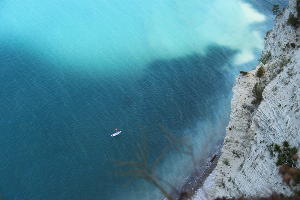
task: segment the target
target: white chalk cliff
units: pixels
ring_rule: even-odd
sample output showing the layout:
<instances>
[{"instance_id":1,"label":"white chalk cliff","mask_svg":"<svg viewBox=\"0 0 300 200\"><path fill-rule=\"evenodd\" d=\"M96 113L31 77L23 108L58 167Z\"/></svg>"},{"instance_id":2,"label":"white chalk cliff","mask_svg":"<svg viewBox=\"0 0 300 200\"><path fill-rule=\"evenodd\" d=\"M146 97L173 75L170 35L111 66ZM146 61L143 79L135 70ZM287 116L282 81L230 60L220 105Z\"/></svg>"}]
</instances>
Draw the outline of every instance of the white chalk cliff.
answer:
<instances>
[{"instance_id":1,"label":"white chalk cliff","mask_svg":"<svg viewBox=\"0 0 300 200\"><path fill-rule=\"evenodd\" d=\"M259 196L267 196L273 192L289 195L291 192L288 186L283 182L276 165L276 157L271 156L267 146L275 143L280 144L285 140L294 146L300 147L300 46L298 38L299 29L287 24L288 18L291 13L297 16L296 10L296 0L290 0L289 5L282 13L276 17L276 21L274 27L267 35L265 39L265 48L263 53L265 58L264 64L262 63L253 71L238 76L233 91L234 95L231 104L232 109L226 137L225 137L221 155L216 168L195 196L194 200L207 199L213 199L217 197ZM255 102L256 98L253 89L255 86L263 89L261 102ZM261 66L265 70L261 78L257 76L257 71Z\"/></svg>"}]
</instances>

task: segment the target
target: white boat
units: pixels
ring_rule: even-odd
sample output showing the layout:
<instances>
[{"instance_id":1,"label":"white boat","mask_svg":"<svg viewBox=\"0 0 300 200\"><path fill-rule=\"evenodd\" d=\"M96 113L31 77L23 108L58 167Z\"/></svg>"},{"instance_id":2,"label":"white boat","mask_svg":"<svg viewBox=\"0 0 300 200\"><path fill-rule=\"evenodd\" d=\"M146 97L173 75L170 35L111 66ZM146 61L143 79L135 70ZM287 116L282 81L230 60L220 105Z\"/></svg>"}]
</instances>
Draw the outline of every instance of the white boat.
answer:
<instances>
[{"instance_id":1,"label":"white boat","mask_svg":"<svg viewBox=\"0 0 300 200\"><path fill-rule=\"evenodd\" d=\"M116 132L110 135L113 137L114 137L122 133L122 131L117 131L116 129Z\"/></svg>"}]
</instances>

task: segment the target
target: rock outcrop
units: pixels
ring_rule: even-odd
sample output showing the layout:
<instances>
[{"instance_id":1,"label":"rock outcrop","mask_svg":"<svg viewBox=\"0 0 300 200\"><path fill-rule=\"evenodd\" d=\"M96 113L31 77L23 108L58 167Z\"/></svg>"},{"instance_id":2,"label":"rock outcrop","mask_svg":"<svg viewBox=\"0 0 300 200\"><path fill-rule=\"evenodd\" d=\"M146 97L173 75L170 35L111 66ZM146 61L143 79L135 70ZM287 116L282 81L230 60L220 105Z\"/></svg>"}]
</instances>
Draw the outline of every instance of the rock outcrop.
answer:
<instances>
[{"instance_id":1,"label":"rock outcrop","mask_svg":"<svg viewBox=\"0 0 300 200\"><path fill-rule=\"evenodd\" d=\"M230 121L222 150L221 156L214 171L208 179L209 183L205 183L203 188L196 195L195 199L202 199L206 198L211 199L219 197L258 196L267 196L274 192L287 195L291 194L290 188L283 182L276 165L276 157L270 155L269 145L276 144L280 144L284 141L288 141L291 145L300 147L300 54L298 37L299 29L287 23L288 19L291 14L297 16L297 0L290 0L289 5L283 12L276 17L276 22L272 30L267 33L265 40L265 48L262 56L261 63L256 69L250 72L241 74L237 77L236 84L233 89L232 107Z\"/></svg>"}]
</instances>

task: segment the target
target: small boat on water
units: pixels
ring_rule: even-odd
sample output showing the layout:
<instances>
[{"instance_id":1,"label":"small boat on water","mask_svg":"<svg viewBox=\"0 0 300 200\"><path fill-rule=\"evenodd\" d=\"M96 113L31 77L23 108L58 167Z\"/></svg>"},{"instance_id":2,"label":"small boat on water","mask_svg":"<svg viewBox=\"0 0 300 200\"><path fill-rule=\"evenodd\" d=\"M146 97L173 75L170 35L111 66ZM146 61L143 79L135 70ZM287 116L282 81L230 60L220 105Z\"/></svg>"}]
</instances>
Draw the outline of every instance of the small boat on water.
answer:
<instances>
[{"instance_id":1,"label":"small boat on water","mask_svg":"<svg viewBox=\"0 0 300 200\"><path fill-rule=\"evenodd\" d=\"M111 133L111 137L114 137L122 133L122 131L117 129L115 129L115 131L112 135Z\"/></svg>"}]
</instances>

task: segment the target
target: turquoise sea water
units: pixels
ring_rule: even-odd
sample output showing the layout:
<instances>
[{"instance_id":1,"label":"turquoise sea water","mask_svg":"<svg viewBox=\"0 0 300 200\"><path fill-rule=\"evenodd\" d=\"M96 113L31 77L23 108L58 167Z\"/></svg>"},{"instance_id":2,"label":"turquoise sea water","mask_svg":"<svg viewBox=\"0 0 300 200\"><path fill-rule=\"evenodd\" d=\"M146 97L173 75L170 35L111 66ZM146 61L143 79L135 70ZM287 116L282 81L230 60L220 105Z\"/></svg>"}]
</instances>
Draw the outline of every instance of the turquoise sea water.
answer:
<instances>
[{"instance_id":1,"label":"turquoise sea water","mask_svg":"<svg viewBox=\"0 0 300 200\"><path fill-rule=\"evenodd\" d=\"M108 0L63 1L58 0L5 0L0 2L0 158L0 193L5 199L24 200L117 200L154 199L159 197L159 193L153 187L138 180L126 185L132 179L114 175L114 160L134 160L138 145L143 143L143 136L148 137L150 160L154 160L167 143L162 131L162 126L178 137L187 136L199 158L205 158L208 154L224 136L230 108L231 89L235 77L240 70L247 70L254 66L263 45L263 38L266 31L272 25L271 7L274 1L210 0ZM156 171L164 178L179 186L192 169L190 159L173 152L162 160ZM124 133L116 138L109 137L116 127Z\"/></svg>"}]
</instances>

